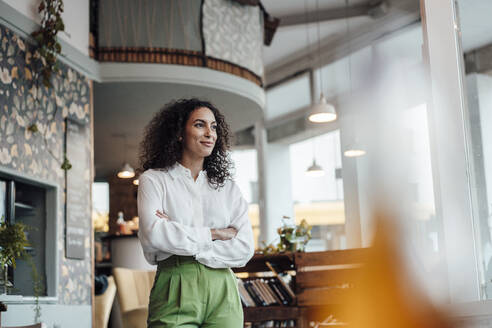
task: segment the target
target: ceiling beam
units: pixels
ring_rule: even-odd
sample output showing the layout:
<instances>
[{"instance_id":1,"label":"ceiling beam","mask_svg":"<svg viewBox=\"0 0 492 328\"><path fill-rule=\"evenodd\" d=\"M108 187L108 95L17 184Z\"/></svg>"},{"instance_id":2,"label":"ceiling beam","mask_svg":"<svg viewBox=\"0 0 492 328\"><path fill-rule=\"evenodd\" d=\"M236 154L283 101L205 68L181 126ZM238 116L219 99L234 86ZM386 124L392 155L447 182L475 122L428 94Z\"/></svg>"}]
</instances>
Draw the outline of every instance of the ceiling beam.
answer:
<instances>
[{"instance_id":1,"label":"ceiling beam","mask_svg":"<svg viewBox=\"0 0 492 328\"><path fill-rule=\"evenodd\" d=\"M472 73L482 73L487 72L492 70L492 44L490 44L477 49L473 50L466 53L464 57L465 59L465 70L467 74Z\"/></svg>"},{"instance_id":2,"label":"ceiling beam","mask_svg":"<svg viewBox=\"0 0 492 328\"><path fill-rule=\"evenodd\" d=\"M280 27L284 27L297 25L314 23L348 18L362 16L369 16L373 18L377 18L383 16L388 12L389 6L387 2L383 0L376 3L371 3L340 8L321 10L318 11L314 14L296 14L279 17L280 21Z\"/></svg>"},{"instance_id":3,"label":"ceiling beam","mask_svg":"<svg viewBox=\"0 0 492 328\"><path fill-rule=\"evenodd\" d=\"M320 59L315 59L318 55L306 48L299 51L265 68L265 85L267 86L294 74L297 72L311 69L315 69L333 62L369 45L381 38L394 32L419 22L420 18L419 4L412 1L406 2L392 3L392 10L386 15L380 19L372 22L371 26L365 25L351 31L350 36L344 35L331 35L321 40Z\"/></svg>"}]
</instances>

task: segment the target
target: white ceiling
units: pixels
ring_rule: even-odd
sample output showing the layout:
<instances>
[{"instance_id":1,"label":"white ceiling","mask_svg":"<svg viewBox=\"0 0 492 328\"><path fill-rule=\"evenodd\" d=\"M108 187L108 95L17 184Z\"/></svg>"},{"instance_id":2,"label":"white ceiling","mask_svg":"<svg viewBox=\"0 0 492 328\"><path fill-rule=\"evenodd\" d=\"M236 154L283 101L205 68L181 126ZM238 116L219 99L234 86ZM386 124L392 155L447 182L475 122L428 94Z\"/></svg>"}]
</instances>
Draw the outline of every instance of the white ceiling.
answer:
<instances>
[{"instance_id":1,"label":"white ceiling","mask_svg":"<svg viewBox=\"0 0 492 328\"><path fill-rule=\"evenodd\" d=\"M326 21L319 23L320 37L318 37L318 23L304 24L289 26L279 26L273 40L272 45L264 47L263 55L267 85L293 73L294 68L300 70L315 66L321 66L316 62L318 58L318 38L321 46L321 56L325 64L339 58L343 54L338 49L345 47L349 39L359 38L359 43L373 40L418 21L419 17L419 0L386 0L389 5L389 11L381 17L377 18L362 16ZM264 7L272 16L280 18L296 14L306 18L306 7L308 17L316 19L318 10L337 9L347 9L345 0L262 0ZM348 7L367 4L374 1L366 0L348 0ZM338 57L332 53L340 52ZM353 46L353 51L357 50L357 46ZM306 63L306 57L310 59Z\"/></svg>"},{"instance_id":2,"label":"white ceiling","mask_svg":"<svg viewBox=\"0 0 492 328\"><path fill-rule=\"evenodd\" d=\"M318 47L317 43L318 39L318 24L313 23L291 26L279 27L270 46L264 46L263 59L265 67L271 67L277 65L294 54L309 47L311 51L317 52ZM316 18L317 11L338 8L345 8L345 0L262 0L262 3L269 14L275 17L280 17L291 15L299 15L310 18ZM343 20L336 20L334 21L326 21L319 24L319 35L321 40L345 35L347 28L347 21ZM349 19L349 29L357 29L362 25L369 23L372 19L368 17L356 17ZM367 3L367 0L349 0L349 6Z\"/></svg>"},{"instance_id":3,"label":"white ceiling","mask_svg":"<svg viewBox=\"0 0 492 328\"><path fill-rule=\"evenodd\" d=\"M263 56L267 82L271 76L271 72L290 64L294 65L303 58L309 57L313 66L317 66L318 54L318 42L317 24L278 27L271 46L264 46ZM388 0L390 6L388 14L380 18L376 19L365 16L323 22L319 24L322 48L339 47L341 42L346 42L348 21L351 36L362 33L370 34L370 32L381 28L381 24L388 26L406 16L419 19L419 0ZM460 19L462 35L462 44L465 52L481 47L488 44L492 43L492 0L458 0L458 12ZM306 9L309 17L316 17L317 5L317 0L261 0L265 8L273 17L279 17L296 14L301 15L306 15ZM338 8L344 8L346 0L318 0L320 10ZM348 0L349 6L364 4L370 0ZM399 24L392 24L395 30L403 27L409 22L404 20ZM379 35L384 35L393 32L385 30ZM310 56L305 50L309 47ZM277 76L272 80L278 80Z\"/></svg>"}]
</instances>

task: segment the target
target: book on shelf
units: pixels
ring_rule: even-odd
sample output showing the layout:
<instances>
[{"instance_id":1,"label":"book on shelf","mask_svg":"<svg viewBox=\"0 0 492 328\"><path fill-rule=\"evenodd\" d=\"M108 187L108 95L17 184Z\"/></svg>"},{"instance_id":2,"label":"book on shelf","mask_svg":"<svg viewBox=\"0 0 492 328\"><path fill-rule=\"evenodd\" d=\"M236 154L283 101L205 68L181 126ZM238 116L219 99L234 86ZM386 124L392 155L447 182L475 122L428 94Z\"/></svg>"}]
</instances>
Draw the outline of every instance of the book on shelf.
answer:
<instances>
[{"instance_id":1,"label":"book on shelf","mask_svg":"<svg viewBox=\"0 0 492 328\"><path fill-rule=\"evenodd\" d=\"M268 283L271 289L275 292L277 296L280 300L281 304L285 305L289 305L292 301L292 300L286 291L282 292L282 288L276 280L276 278L272 278L268 280Z\"/></svg>"},{"instance_id":2,"label":"book on shelf","mask_svg":"<svg viewBox=\"0 0 492 328\"><path fill-rule=\"evenodd\" d=\"M262 294L262 295L268 306L277 305L279 305L275 300L271 294L269 290L269 287L266 286L263 279L256 279L255 281L254 279L255 286L259 289Z\"/></svg>"},{"instance_id":3,"label":"book on shelf","mask_svg":"<svg viewBox=\"0 0 492 328\"><path fill-rule=\"evenodd\" d=\"M271 264L270 262L266 261L265 263L268 268L272 271L275 277L277 277L280 283L287 292L293 301L297 298L294 292L289 285L291 277L289 274L278 274Z\"/></svg>"},{"instance_id":4,"label":"book on shelf","mask_svg":"<svg viewBox=\"0 0 492 328\"><path fill-rule=\"evenodd\" d=\"M241 278L240 280L239 278L237 279L238 283L238 288L240 297L242 302L244 306L249 307L256 306L256 305L253 299L246 290L244 283Z\"/></svg>"},{"instance_id":5,"label":"book on shelf","mask_svg":"<svg viewBox=\"0 0 492 328\"><path fill-rule=\"evenodd\" d=\"M264 289L267 290L267 291L272 299L273 299L274 305L282 305L283 303L277 295L275 291L271 288L268 282L268 278L267 280L261 279L261 283L264 285Z\"/></svg>"},{"instance_id":6,"label":"book on shelf","mask_svg":"<svg viewBox=\"0 0 492 328\"><path fill-rule=\"evenodd\" d=\"M267 304L265 300L261 297L254 287L252 282L250 281L245 281L244 284L244 286L247 291L251 297L254 301L256 306L267 306Z\"/></svg>"},{"instance_id":7,"label":"book on shelf","mask_svg":"<svg viewBox=\"0 0 492 328\"><path fill-rule=\"evenodd\" d=\"M265 328L288 327L296 327L295 320L269 320L267 321L258 322L252 323L248 322L243 326L246 328Z\"/></svg>"},{"instance_id":8,"label":"book on shelf","mask_svg":"<svg viewBox=\"0 0 492 328\"><path fill-rule=\"evenodd\" d=\"M238 289L243 305L247 307L254 306L265 306L288 305L293 304L295 300L288 292L285 288L285 284L281 284L280 277L273 277L269 278L255 278L244 281L238 278Z\"/></svg>"}]
</instances>

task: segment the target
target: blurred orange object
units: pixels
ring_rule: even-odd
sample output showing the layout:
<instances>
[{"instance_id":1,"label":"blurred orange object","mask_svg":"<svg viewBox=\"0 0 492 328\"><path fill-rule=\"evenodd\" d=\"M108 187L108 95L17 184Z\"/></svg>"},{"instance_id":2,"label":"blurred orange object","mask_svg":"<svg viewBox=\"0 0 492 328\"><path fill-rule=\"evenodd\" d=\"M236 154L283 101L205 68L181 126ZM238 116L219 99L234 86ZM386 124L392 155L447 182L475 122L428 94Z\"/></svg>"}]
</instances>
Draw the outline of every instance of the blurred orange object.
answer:
<instances>
[{"instance_id":1,"label":"blurred orange object","mask_svg":"<svg viewBox=\"0 0 492 328\"><path fill-rule=\"evenodd\" d=\"M367 254L367 260L356 280L355 288L348 294L347 299L344 303L345 317L349 320L349 327L364 328L432 328L447 328L452 326L446 315L435 307L424 292L418 288L406 269L401 251L400 236L394 224L383 215L379 215L375 237L372 246Z\"/></svg>"}]
</instances>

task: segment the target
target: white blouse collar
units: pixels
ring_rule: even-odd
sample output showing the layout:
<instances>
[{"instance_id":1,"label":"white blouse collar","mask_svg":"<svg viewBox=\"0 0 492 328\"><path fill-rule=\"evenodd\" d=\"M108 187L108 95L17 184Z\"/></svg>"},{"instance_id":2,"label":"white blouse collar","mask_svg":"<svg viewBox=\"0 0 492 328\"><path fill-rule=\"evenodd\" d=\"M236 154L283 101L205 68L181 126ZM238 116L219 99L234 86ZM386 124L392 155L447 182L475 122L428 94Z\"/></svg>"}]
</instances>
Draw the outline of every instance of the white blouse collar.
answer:
<instances>
[{"instance_id":1,"label":"white blouse collar","mask_svg":"<svg viewBox=\"0 0 492 328\"><path fill-rule=\"evenodd\" d=\"M176 178L180 176L183 176L192 179L191 170L185 167L178 162L176 162L172 167L168 169L168 171L171 176L171 177ZM197 180L201 178L202 176L206 177L206 171L202 169L199 173Z\"/></svg>"}]
</instances>

